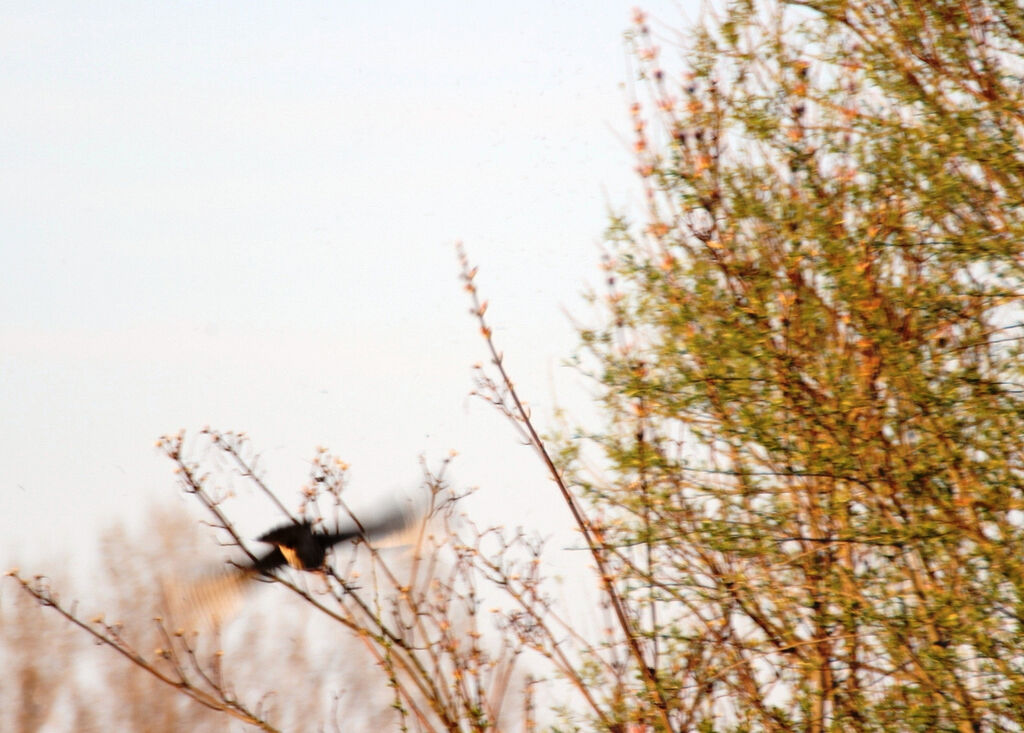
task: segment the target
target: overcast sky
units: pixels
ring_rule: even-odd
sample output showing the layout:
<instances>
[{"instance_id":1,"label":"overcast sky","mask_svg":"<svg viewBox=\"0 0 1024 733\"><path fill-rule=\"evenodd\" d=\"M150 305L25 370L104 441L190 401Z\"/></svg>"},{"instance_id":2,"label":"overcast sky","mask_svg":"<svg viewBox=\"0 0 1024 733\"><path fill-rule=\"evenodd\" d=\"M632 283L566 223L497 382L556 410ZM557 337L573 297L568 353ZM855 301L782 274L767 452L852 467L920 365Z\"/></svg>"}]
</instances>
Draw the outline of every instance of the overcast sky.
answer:
<instances>
[{"instance_id":1,"label":"overcast sky","mask_svg":"<svg viewBox=\"0 0 1024 733\"><path fill-rule=\"evenodd\" d=\"M587 410L581 380L561 365L576 343L565 313L588 314L579 293L598 278L599 245L608 210L635 207L639 194L628 144L629 65L623 42L632 2L351 2L91 3L5 3L0 11L0 374L0 562L6 567L87 546L105 522L132 522L156 506L181 506L170 465L152 446L159 434L205 426L246 431L267 460L270 482L293 507L316 445L326 445L351 464L352 490L365 492L417 483L419 455L435 463L456 448L453 476L459 485L478 485L480 519L549 530L567 522L539 465L496 414L469 398L472 364L487 358L457 278L453 242L463 240L476 265L498 339L518 384L543 415L556 401ZM252 494L236 501L257 534L274 509ZM686 21L675 1L645 3L656 19L678 26Z\"/></svg>"}]
</instances>

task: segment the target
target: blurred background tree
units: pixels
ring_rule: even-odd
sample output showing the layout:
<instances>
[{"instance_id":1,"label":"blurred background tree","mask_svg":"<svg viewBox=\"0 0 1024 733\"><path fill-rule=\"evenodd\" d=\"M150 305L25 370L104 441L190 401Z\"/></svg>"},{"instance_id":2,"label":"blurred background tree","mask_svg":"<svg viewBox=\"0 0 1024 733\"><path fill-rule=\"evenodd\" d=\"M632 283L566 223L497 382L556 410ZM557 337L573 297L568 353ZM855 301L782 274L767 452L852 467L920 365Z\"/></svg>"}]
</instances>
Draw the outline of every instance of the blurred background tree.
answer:
<instances>
[{"instance_id":1,"label":"blurred background tree","mask_svg":"<svg viewBox=\"0 0 1024 733\"><path fill-rule=\"evenodd\" d=\"M136 534L114 527L101 539L101 581L86 589L87 605L70 599L83 589L50 577L9 573L32 597L87 633L67 640L67 665L42 629L37 607L13 604L3 625L16 630L1 641L8 649L16 683L4 691L20 704L12 707L12 730L37 730L42 723L62 730L71 719L75 730L223 730L228 716L264 730L479 730L523 719L522 696L529 694L516 662L523 645L484 634L493 614L482 608L474 561L482 538L470 529L457 533L453 497L445 491L444 472L425 472L425 504L416 508L409 531L396 548L376 544L374 539L338 544L321 570L302 571L281 567L258 577L238 571L269 548L256 546L240 533L232 519L241 509L233 495L261 494L277 503L285 522L297 519L263 481L259 458L242 435L205 430L188 440L183 433L162 438L158 445L174 463L184 491L208 512L202 527L180 509L164 508ZM299 492L299 516L319 527L343 526L371 514L351 514L342 496L347 466L322 448L311 463L310 480ZM208 543L212 534L231 555L218 566ZM58 624L53 641L65 642L67 628Z\"/></svg>"}]
</instances>

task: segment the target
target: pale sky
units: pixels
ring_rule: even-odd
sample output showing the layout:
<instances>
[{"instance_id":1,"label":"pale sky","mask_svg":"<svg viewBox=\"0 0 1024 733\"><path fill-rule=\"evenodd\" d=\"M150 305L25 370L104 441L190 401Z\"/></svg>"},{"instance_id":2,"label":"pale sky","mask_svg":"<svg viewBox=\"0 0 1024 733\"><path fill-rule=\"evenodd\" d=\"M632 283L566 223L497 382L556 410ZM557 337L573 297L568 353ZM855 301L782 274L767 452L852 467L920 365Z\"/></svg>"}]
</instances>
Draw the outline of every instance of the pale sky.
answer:
<instances>
[{"instance_id":1,"label":"pale sky","mask_svg":"<svg viewBox=\"0 0 1024 733\"><path fill-rule=\"evenodd\" d=\"M580 293L598 278L599 245L609 209L635 208L640 195L627 142L630 65L622 42L634 2L352 2L88 3L4 3L0 11L0 346L0 570L85 547L110 520L134 521L157 504L181 506L171 465L152 446L162 433L211 427L246 431L266 457L269 481L292 507L316 445L325 445L349 462L356 492L416 484L421 453L433 464L458 449L452 475L458 486L477 485L480 520L553 530L569 523L538 463L496 414L468 397L472 364L487 358L457 277L453 243L461 239L480 270L479 281L500 346L523 393L543 415L557 402L588 410L582 379L561 365L577 344L565 312L588 315ZM274 510L251 494L235 505L257 534ZM644 3L655 19L678 27L686 22L676 1Z\"/></svg>"}]
</instances>

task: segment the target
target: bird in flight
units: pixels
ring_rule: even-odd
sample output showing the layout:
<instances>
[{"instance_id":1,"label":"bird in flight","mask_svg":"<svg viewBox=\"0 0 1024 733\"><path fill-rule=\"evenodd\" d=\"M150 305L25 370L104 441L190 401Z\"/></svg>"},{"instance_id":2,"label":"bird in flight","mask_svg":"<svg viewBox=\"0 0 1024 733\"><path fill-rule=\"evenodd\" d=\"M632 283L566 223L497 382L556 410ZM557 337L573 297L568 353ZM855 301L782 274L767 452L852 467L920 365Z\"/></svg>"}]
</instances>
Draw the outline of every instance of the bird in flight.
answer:
<instances>
[{"instance_id":1,"label":"bird in flight","mask_svg":"<svg viewBox=\"0 0 1024 733\"><path fill-rule=\"evenodd\" d=\"M166 608L172 621L190 626L217 624L229 615L251 580L274 577L275 572L286 565L302 571L317 571L325 568L329 550L339 544L363 540L377 549L413 543L426 518L423 508L408 502L399 504L364 520L350 518L349 525L330 531L314 526L311 522L295 520L281 525L261 535L257 541L273 546L272 550L245 563L234 563L232 568L190 582L166 581L163 588Z\"/></svg>"},{"instance_id":2,"label":"bird in flight","mask_svg":"<svg viewBox=\"0 0 1024 733\"><path fill-rule=\"evenodd\" d=\"M242 569L252 573L265 574L285 564L300 570L318 570L324 566L327 551L337 544L358 539L363 539L372 543L384 539L393 539L397 536L403 536L416 526L416 514L403 507L397 507L392 511L379 517L372 522L358 525L343 531L329 532L317 530L307 521L284 524L261 535L257 541L274 545L274 549Z\"/></svg>"}]
</instances>

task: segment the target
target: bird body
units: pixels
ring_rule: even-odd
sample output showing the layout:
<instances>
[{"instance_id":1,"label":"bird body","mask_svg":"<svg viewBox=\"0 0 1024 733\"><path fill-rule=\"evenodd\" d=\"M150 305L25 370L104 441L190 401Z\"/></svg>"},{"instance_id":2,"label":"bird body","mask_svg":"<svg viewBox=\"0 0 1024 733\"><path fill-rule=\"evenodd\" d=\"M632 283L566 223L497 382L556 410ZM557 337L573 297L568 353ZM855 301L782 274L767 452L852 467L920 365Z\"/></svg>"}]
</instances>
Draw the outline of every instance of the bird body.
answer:
<instances>
[{"instance_id":1,"label":"bird body","mask_svg":"<svg viewBox=\"0 0 1024 733\"><path fill-rule=\"evenodd\" d=\"M308 521L280 526L260 536L257 541L275 545L276 549L258 560L251 567L257 572L265 573L286 562L292 567L301 570L316 570L324 566L327 549L337 544L360 536L359 531L328 533L315 531Z\"/></svg>"}]
</instances>

